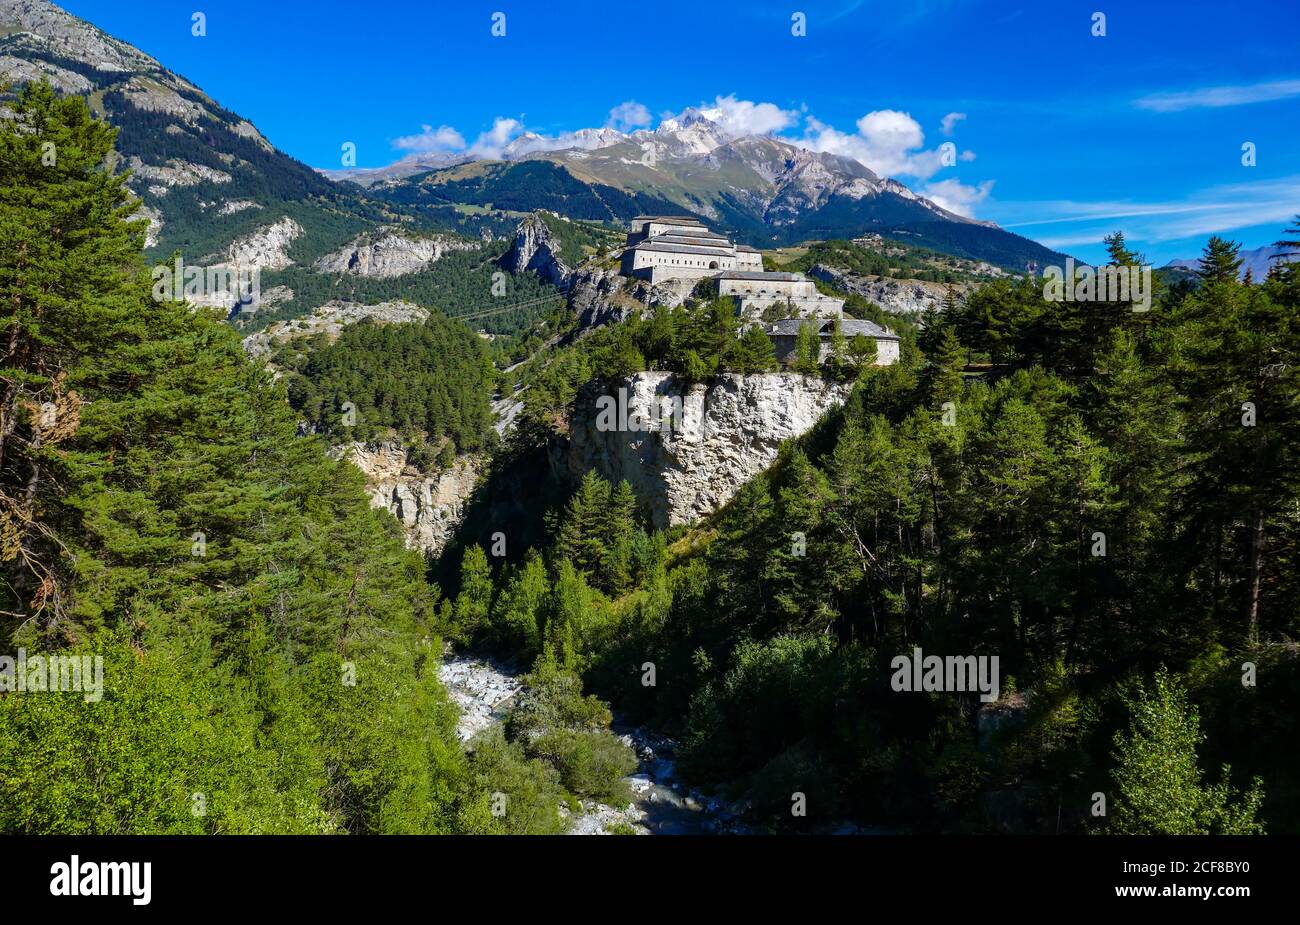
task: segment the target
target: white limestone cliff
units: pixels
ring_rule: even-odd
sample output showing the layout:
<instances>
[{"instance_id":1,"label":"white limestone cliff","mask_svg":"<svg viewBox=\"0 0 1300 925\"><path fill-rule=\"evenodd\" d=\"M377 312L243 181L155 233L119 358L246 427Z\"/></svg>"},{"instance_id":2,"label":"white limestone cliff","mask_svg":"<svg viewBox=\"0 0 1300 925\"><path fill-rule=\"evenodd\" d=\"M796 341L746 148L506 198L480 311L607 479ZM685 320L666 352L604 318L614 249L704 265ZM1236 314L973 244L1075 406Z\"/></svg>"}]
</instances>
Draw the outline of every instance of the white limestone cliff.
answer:
<instances>
[{"instance_id":1,"label":"white limestone cliff","mask_svg":"<svg viewBox=\"0 0 1300 925\"><path fill-rule=\"evenodd\" d=\"M809 431L826 412L842 404L853 387L793 373L723 374L710 383L687 385L669 372L641 372L601 391L585 391L574 412L566 455L559 461L575 479L593 467L611 481L628 480L658 527L690 523L725 506L744 483L774 463L782 443ZM621 387L626 421L650 421L656 416L655 409L680 402L682 423L656 430L604 429L596 404L601 393L618 398Z\"/></svg>"},{"instance_id":2,"label":"white limestone cliff","mask_svg":"<svg viewBox=\"0 0 1300 925\"><path fill-rule=\"evenodd\" d=\"M316 270L323 273L347 273L366 277L393 278L422 270L448 252L471 249L478 246L477 242L455 238L449 235L440 235L424 238L415 238L391 231L383 231L376 235L361 235L343 247L320 258L315 265Z\"/></svg>"},{"instance_id":3,"label":"white limestone cliff","mask_svg":"<svg viewBox=\"0 0 1300 925\"><path fill-rule=\"evenodd\" d=\"M291 218L285 217L231 242L224 255L224 262L231 267L249 271L256 269L282 269L294 264L288 253L288 248L303 232L301 225Z\"/></svg>"},{"instance_id":4,"label":"white limestone cliff","mask_svg":"<svg viewBox=\"0 0 1300 925\"><path fill-rule=\"evenodd\" d=\"M444 548L460 521L465 503L471 494L480 474L480 466L476 459L466 456L458 457L450 468L427 473L408 464L406 447L398 440L373 443L351 442L331 449L332 456L348 459L366 475L367 491L372 507L388 510L403 526L407 546L435 556Z\"/></svg>"},{"instance_id":5,"label":"white limestone cliff","mask_svg":"<svg viewBox=\"0 0 1300 925\"><path fill-rule=\"evenodd\" d=\"M502 259L504 267L515 275L531 270L545 281L561 287L569 282L572 270L562 258L560 252L560 245L541 216L535 213L522 220L517 228L515 240L511 248Z\"/></svg>"},{"instance_id":6,"label":"white limestone cliff","mask_svg":"<svg viewBox=\"0 0 1300 925\"><path fill-rule=\"evenodd\" d=\"M841 291L859 295L890 312L916 315L924 312L932 306L941 311L948 288L946 284L914 279L901 279L890 277L856 275L843 270L818 264L809 269L809 276L829 283ZM955 298L959 304L964 303L973 286L964 282L952 285Z\"/></svg>"}]
</instances>

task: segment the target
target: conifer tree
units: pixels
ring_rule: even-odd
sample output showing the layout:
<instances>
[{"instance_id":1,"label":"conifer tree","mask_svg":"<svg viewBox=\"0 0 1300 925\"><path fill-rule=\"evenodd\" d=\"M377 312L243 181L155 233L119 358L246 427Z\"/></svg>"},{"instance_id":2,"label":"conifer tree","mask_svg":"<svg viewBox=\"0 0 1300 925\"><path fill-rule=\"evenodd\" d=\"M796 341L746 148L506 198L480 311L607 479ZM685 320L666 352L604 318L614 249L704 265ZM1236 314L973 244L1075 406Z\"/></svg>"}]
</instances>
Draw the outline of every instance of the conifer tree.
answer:
<instances>
[{"instance_id":1,"label":"conifer tree","mask_svg":"<svg viewBox=\"0 0 1300 925\"><path fill-rule=\"evenodd\" d=\"M1127 248L1125 236L1122 231L1117 231L1104 237L1103 241L1106 247L1110 264L1114 266L1121 266L1130 267L1140 265L1143 261L1141 255Z\"/></svg>"},{"instance_id":2,"label":"conifer tree","mask_svg":"<svg viewBox=\"0 0 1300 925\"><path fill-rule=\"evenodd\" d=\"M1197 272L1201 279L1208 283L1237 282L1238 272L1243 262L1239 255L1240 245L1217 236L1211 236L1208 241L1200 258Z\"/></svg>"},{"instance_id":3,"label":"conifer tree","mask_svg":"<svg viewBox=\"0 0 1300 925\"><path fill-rule=\"evenodd\" d=\"M814 325L809 322L804 322L800 326L795 342L794 354L795 358L795 370L806 375L818 375L820 368L820 338Z\"/></svg>"},{"instance_id":4,"label":"conifer tree","mask_svg":"<svg viewBox=\"0 0 1300 925\"><path fill-rule=\"evenodd\" d=\"M761 325L753 324L748 327L740 339L736 351L737 360L735 366L737 372L746 373L767 372L777 368L777 363L774 347L770 337L765 333Z\"/></svg>"},{"instance_id":5,"label":"conifer tree","mask_svg":"<svg viewBox=\"0 0 1300 925\"><path fill-rule=\"evenodd\" d=\"M567 506L559 531L557 550L559 557L570 561L574 567L592 575L599 573L609 554L607 542L611 500L611 486L593 470L588 470Z\"/></svg>"},{"instance_id":6,"label":"conifer tree","mask_svg":"<svg viewBox=\"0 0 1300 925\"><path fill-rule=\"evenodd\" d=\"M102 698L0 696L0 831L57 833L246 832L445 832L454 828L465 768L451 707L428 649L436 594L425 582L422 557L405 549L393 518L370 508L360 471L328 457L320 439L300 437L283 393L245 354L236 333L201 309L154 298L139 256L143 226L130 218L133 204L107 166L113 136L76 96L56 100L47 86L32 85L18 98L14 119L0 120L0 299L6 327L3 493L6 499L3 651L100 653L105 660ZM206 814L194 813L196 793L206 796Z\"/></svg>"}]
</instances>

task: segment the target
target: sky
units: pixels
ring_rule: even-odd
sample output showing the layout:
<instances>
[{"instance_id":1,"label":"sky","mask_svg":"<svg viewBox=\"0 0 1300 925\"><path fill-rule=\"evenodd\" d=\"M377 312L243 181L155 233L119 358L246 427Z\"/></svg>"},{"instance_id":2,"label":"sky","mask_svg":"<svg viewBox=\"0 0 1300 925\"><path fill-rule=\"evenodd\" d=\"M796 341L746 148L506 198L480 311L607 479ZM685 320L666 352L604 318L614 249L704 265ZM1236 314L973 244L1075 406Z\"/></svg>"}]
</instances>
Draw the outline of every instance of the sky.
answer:
<instances>
[{"instance_id":1,"label":"sky","mask_svg":"<svg viewBox=\"0 0 1300 925\"><path fill-rule=\"evenodd\" d=\"M355 144L357 166L379 168L415 151L471 149L490 154L521 130L556 138L583 127L648 127L691 106L712 111L735 133L769 132L808 147L850 156L952 209L997 224L1088 261L1102 257L1101 236L1121 229L1153 264L1198 254L1208 234L1223 234L1249 249L1274 242L1300 208L1300 0L1233 3L1192 0L993 0L786 0L598 2L357 0L62 0L60 6L150 54L256 125L280 149L317 168L340 168L344 143ZM193 36L193 12L203 12L207 35Z\"/></svg>"}]
</instances>

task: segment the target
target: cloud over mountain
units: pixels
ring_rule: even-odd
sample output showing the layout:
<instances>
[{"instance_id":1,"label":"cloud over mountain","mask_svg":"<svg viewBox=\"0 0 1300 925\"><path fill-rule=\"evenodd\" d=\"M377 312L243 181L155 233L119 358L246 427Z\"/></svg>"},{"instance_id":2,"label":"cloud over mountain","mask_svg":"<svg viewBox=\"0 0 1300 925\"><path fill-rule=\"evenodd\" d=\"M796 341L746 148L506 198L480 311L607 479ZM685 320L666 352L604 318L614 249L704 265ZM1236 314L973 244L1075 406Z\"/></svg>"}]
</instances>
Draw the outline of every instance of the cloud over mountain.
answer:
<instances>
[{"instance_id":1,"label":"cloud over mountain","mask_svg":"<svg viewBox=\"0 0 1300 925\"><path fill-rule=\"evenodd\" d=\"M807 150L851 158L880 176L900 176L928 182L943 170L975 159L974 151L946 152L944 144L927 149L924 129L910 113L889 109L872 110L858 119L852 132L843 131L803 111L787 108L772 102L741 99L731 93L676 112L664 113L655 129L649 108L632 99L611 108L604 126L549 134L527 130L522 118L500 117L470 145L454 127L424 128L421 134L398 138L392 144L401 151L455 153L469 159L515 159L543 153L569 150L590 151L631 140L647 146L647 164L660 155L663 144L671 151L705 154L726 143L740 138L769 136ZM951 177L929 184L933 199L952 211L971 218L974 207L987 198L993 184L989 179L970 186ZM952 111L941 119L942 134L950 137L966 114Z\"/></svg>"}]
</instances>

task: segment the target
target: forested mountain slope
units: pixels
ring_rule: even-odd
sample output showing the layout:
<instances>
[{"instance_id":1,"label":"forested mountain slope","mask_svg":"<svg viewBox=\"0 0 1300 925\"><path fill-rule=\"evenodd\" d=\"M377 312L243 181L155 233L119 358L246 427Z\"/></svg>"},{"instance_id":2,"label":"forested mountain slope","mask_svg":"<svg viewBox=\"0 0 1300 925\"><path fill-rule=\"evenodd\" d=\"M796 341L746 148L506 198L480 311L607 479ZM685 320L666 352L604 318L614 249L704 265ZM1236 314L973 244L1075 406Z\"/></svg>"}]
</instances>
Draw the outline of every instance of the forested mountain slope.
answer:
<instances>
[{"instance_id":1,"label":"forested mountain slope","mask_svg":"<svg viewBox=\"0 0 1300 925\"><path fill-rule=\"evenodd\" d=\"M1124 832L1153 833L1293 831L1300 819L1300 784L1290 757L1300 694L1296 562L1300 407L1300 278L1291 267L1250 286L1238 281L1235 245L1215 238L1201 261L1198 285L1163 287L1149 313L1123 303L1047 301L1039 280L994 280L926 321L918 342L905 337L902 364L863 368L852 398L721 511L690 528L653 532L632 491L588 474L486 585L476 565L476 607L458 616L458 633L518 657L560 661L626 713L684 736L683 766L691 782L748 800L757 826L825 830L843 818L914 831ZM594 334L534 379L514 451L528 468L527 443L554 439L583 381L613 390L626 372L691 353L702 377L734 349L659 317ZM899 691L893 661L917 648L930 655L999 658L1001 681L997 702L982 704L977 694ZM467 520L468 543L490 544L490 517ZM1118 235L1110 240L1114 265L1140 264ZM792 793L807 795L808 816L790 816ZM1098 791L1109 800L1105 818L1091 813ZM465 562L484 561L471 544Z\"/></svg>"},{"instance_id":2,"label":"forested mountain slope","mask_svg":"<svg viewBox=\"0 0 1300 925\"><path fill-rule=\"evenodd\" d=\"M8 833L515 832L564 830L559 808L576 793L605 794L611 778L572 770L596 741L616 779L622 748L598 723L567 732L569 749L528 756L517 742L496 741L467 753L456 738L456 713L438 680L442 627L421 556L404 549L396 522L369 506L356 469L328 458L322 439L300 436L283 388L245 355L235 332L204 310L154 298L140 253L144 232L122 178L107 171L116 131L93 118L83 101L36 82L14 101L14 118L0 123L0 320L8 346L0 371L0 568L3 572L0 656L0 831ZM49 688L43 666L76 655L100 666L73 687ZM507 794L517 812L492 814L494 792ZM50 141L59 153L54 165L42 157ZM569 696L559 675L554 697Z\"/></svg>"}]
</instances>

